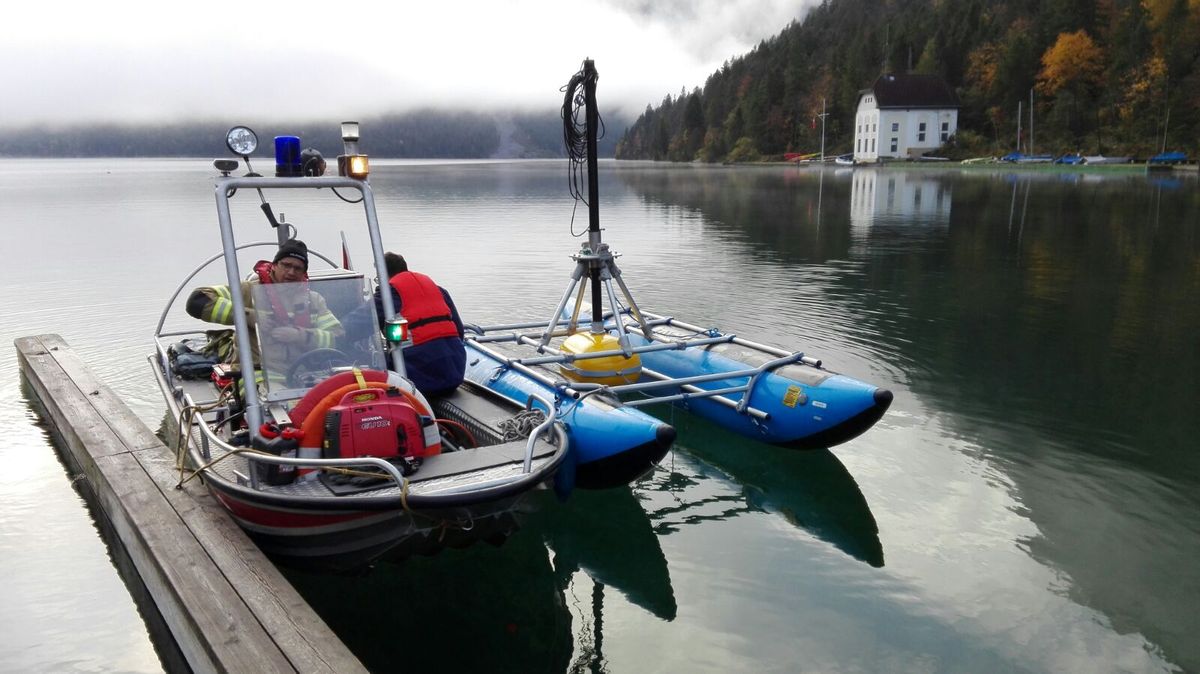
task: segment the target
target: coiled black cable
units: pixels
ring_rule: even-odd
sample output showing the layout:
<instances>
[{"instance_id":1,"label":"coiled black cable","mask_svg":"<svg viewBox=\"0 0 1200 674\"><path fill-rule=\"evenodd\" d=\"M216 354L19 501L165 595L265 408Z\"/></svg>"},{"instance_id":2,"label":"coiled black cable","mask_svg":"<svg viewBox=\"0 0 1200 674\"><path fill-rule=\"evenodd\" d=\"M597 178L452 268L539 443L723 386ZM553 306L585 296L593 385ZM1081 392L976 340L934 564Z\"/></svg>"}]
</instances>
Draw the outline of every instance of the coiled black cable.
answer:
<instances>
[{"instance_id":1,"label":"coiled black cable","mask_svg":"<svg viewBox=\"0 0 1200 674\"><path fill-rule=\"evenodd\" d=\"M578 201L582 201L587 205L587 181L586 177L587 147L586 105L585 88L589 77L594 88L598 75L594 68L582 67L562 89L565 93L561 114L564 125L564 143L569 163L569 193ZM605 127L602 118L597 114L598 127L597 139L604 137Z\"/></svg>"}]
</instances>

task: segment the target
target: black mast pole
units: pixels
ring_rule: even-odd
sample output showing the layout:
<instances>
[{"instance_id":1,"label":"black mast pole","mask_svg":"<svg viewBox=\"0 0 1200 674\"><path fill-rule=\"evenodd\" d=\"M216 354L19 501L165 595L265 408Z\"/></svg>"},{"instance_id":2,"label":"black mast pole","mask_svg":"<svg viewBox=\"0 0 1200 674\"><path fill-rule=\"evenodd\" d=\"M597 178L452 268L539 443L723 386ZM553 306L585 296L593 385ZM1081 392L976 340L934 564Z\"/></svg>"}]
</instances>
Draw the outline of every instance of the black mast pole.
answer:
<instances>
[{"instance_id":1,"label":"black mast pole","mask_svg":"<svg viewBox=\"0 0 1200 674\"><path fill-rule=\"evenodd\" d=\"M599 218L597 150L598 113L595 93L598 76L592 59L585 59L583 66L584 82L588 190L589 222L589 244L593 255L598 255L601 241ZM603 333L603 306L600 282L600 259L590 260L589 269L592 300L592 333Z\"/></svg>"}]
</instances>

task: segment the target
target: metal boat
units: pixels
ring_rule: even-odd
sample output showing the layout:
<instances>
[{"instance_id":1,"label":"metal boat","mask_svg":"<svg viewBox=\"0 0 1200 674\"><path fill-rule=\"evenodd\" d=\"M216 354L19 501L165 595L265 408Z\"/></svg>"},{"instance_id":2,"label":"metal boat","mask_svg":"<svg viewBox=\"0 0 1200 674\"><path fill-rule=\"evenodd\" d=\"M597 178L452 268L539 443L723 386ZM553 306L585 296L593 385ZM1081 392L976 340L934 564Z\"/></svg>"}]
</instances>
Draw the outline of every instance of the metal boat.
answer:
<instances>
[{"instance_id":1,"label":"metal boat","mask_svg":"<svg viewBox=\"0 0 1200 674\"><path fill-rule=\"evenodd\" d=\"M389 340L386 345L378 327L367 277L314 250L330 267L310 270L303 283L252 283L242 277L239 253L256 246L278 246L296 237L296 226L276 216L264 193L296 195L297 191L343 197L363 213L377 277L386 279L383 248L364 156L360 169L351 143L358 138L356 125L342 130L348 147L343 176L233 177L238 161L218 160L215 194L222 249L185 278L168 302L154 335L155 348L149 359L175 428L181 480L198 477L266 553L287 565L350 572L384 559L396 559L485 540L498 543L513 532L532 492L551 486L571 447L562 421L468 382L450 395L428 400L405 377L403 350L409 343L406 321L396 313L388 293L383 293ZM199 273L222 260L232 307L231 330L163 329L180 295ZM372 327L290 358L274 328L289 321L298 326L300 310L276 312L279 299L320 301L342 324L365 315ZM241 243L230 210L235 197L257 193L278 241ZM226 142L248 164L258 140L246 127L234 127ZM236 343L236 358L220 360L209 355L220 340Z\"/></svg>"}]
</instances>

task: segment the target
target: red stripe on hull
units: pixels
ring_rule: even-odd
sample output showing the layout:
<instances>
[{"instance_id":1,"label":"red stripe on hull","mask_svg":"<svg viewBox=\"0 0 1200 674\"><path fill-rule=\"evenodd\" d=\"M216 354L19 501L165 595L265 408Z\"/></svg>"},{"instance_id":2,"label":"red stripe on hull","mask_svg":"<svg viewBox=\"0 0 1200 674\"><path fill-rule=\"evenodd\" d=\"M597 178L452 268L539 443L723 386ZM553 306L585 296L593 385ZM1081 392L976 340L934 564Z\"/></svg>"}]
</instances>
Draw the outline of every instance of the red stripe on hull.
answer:
<instances>
[{"instance_id":1,"label":"red stripe on hull","mask_svg":"<svg viewBox=\"0 0 1200 674\"><path fill-rule=\"evenodd\" d=\"M318 513L273 508L254 505L227 495L217 490L212 491L224 507L239 519L264 527L299 530L329 526L370 517L378 517L382 512L358 511Z\"/></svg>"}]
</instances>

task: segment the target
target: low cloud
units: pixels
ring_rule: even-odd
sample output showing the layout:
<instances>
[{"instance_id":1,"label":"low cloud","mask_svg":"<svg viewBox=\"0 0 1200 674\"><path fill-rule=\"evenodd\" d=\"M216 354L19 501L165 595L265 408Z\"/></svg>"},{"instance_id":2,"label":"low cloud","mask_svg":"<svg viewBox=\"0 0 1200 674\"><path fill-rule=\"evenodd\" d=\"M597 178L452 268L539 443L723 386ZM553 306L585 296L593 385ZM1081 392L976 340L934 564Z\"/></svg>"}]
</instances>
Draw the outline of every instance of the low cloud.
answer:
<instances>
[{"instance_id":1,"label":"low cloud","mask_svg":"<svg viewBox=\"0 0 1200 674\"><path fill-rule=\"evenodd\" d=\"M120 11L107 3L54 4L54 17L36 3L10 8L0 36L0 91L5 92L0 126L110 122L133 123L179 119L230 118L247 115L302 119L367 115L427 107L553 109L561 104L561 88L586 58L594 58L601 78L597 93L603 108L634 114L683 88L698 87L723 61L746 51L799 17L814 0L649 1L606 0L565 6L551 0L524 0L367 8L303 1L287 3L245 3L236 10L195 4L127 2Z\"/></svg>"}]
</instances>

